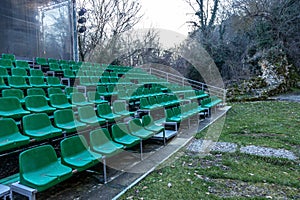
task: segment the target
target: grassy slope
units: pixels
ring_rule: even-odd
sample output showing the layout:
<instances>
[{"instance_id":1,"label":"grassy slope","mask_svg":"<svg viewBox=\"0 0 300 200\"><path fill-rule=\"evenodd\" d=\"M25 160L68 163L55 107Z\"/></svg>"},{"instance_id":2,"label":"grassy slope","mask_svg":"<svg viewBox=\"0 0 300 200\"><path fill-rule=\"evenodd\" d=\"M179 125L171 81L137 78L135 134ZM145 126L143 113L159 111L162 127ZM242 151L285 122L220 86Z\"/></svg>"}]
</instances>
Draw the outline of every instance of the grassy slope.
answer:
<instances>
[{"instance_id":1,"label":"grassy slope","mask_svg":"<svg viewBox=\"0 0 300 200\"><path fill-rule=\"evenodd\" d=\"M291 199L300 197L300 170L299 163L283 159L269 158L247 155L239 153L214 153L203 158L197 155L193 155L183 150L175 155L165 163L157 170L152 173L136 186L123 195L122 199L219 199L223 197L229 197L233 199L249 198L254 199L263 199L269 196L276 198L286 197ZM234 142L241 146L250 144L291 150L299 156L300 138L300 103L273 102L259 102L255 103L244 103L232 104L233 108L229 112L219 141ZM205 137L206 131L203 131L195 137L200 138Z\"/></svg>"}]
</instances>

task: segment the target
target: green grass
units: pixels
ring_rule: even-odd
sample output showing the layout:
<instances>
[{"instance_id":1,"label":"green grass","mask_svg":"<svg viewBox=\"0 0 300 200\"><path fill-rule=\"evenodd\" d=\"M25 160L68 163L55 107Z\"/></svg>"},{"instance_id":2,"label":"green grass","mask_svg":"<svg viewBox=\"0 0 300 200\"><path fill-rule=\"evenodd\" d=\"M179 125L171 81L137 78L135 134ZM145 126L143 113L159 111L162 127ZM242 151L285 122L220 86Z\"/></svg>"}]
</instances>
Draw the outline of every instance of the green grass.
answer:
<instances>
[{"instance_id":1,"label":"green grass","mask_svg":"<svg viewBox=\"0 0 300 200\"><path fill-rule=\"evenodd\" d=\"M243 154L238 152L234 153L213 153L207 156L203 157L189 153L182 149L159 167L159 170L154 171L138 184L123 195L121 199L221 199L225 198L232 199L266 199L267 196L272 196L273 199L284 198L295 199L300 197L300 168L299 161L292 161L285 159L270 158ZM232 104L232 108L227 115L225 122L219 141L234 142L240 146L249 145L256 145L277 148L284 148L295 152L299 157L300 137L300 103L274 102L256 102L254 103L240 103ZM208 130L204 130L196 135L197 138L207 138ZM213 131L218 124L214 124L208 131ZM173 185L168 188L168 184Z\"/></svg>"},{"instance_id":2,"label":"green grass","mask_svg":"<svg viewBox=\"0 0 300 200\"><path fill-rule=\"evenodd\" d=\"M300 147L300 136L299 132L300 128L300 103L280 102L276 102L272 101L270 102L240 103L233 104L232 109L228 112L219 141L233 142L239 145L254 145L277 148L284 148L288 150L292 150L297 153L296 149ZM205 130L196 135L196 138L201 138L205 136L208 130Z\"/></svg>"}]
</instances>

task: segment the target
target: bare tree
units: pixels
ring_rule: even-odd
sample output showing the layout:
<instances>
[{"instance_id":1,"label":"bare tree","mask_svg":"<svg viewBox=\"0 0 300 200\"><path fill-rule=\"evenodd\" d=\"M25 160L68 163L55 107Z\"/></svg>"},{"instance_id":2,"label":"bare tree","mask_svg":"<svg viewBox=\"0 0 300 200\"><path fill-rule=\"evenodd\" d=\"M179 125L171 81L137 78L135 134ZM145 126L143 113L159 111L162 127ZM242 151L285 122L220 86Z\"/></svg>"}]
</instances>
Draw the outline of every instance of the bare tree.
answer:
<instances>
[{"instance_id":1,"label":"bare tree","mask_svg":"<svg viewBox=\"0 0 300 200\"><path fill-rule=\"evenodd\" d=\"M92 52L97 48L104 49L114 46L116 38L121 34L133 28L140 20L142 16L140 12L141 7L138 0L81 0L78 4L78 8L86 8L87 10L86 16L87 20L86 24L87 30L83 34L79 34L78 38L80 59L84 61L95 52Z\"/></svg>"}]
</instances>

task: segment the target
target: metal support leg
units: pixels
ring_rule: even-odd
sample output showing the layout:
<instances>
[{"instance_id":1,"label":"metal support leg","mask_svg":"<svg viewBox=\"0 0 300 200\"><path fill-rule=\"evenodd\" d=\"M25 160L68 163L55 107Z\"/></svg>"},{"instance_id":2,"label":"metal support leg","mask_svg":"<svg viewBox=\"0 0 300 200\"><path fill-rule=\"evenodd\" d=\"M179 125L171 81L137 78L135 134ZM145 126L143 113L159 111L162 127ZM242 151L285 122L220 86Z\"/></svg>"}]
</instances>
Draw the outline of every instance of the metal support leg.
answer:
<instances>
[{"instance_id":1,"label":"metal support leg","mask_svg":"<svg viewBox=\"0 0 300 200\"><path fill-rule=\"evenodd\" d=\"M140 139L140 159L143 160L143 152L142 139Z\"/></svg>"},{"instance_id":2,"label":"metal support leg","mask_svg":"<svg viewBox=\"0 0 300 200\"><path fill-rule=\"evenodd\" d=\"M165 132L165 128L163 131L163 141L164 147L166 145L166 141Z\"/></svg>"},{"instance_id":3,"label":"metal support leg","mask_svg":"<svg viewBox=\"0 0 300 200\"><path fill-rule=\"evenodd\" d=\"M106 164L106 157L104 156L102 160L103 160L103 172L104 184L108 183L107 182L107 177Z\"/></svg>"}]
</instances>

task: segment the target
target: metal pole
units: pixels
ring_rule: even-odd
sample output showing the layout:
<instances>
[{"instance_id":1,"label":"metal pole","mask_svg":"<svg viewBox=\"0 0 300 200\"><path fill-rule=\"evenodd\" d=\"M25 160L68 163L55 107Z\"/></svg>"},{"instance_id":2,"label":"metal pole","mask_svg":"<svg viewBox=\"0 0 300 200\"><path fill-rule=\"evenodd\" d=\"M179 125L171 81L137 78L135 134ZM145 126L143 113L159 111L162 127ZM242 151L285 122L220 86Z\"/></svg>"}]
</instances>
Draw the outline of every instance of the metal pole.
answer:
<instances>
[{"instance_id":1,"label":"metal pole","mask_svg":"<svg viewBox=\"0 0 300 200\"><path fill-rule=\"evenodd\" d=\"M76 15L77 17L76 6L76 0L73 0L72 9L73 7L73 53L74 59L77 63L79 60L78 45L78 41L77 24L77 19Z\"/></svg>"}]
</instances>

